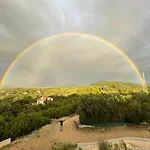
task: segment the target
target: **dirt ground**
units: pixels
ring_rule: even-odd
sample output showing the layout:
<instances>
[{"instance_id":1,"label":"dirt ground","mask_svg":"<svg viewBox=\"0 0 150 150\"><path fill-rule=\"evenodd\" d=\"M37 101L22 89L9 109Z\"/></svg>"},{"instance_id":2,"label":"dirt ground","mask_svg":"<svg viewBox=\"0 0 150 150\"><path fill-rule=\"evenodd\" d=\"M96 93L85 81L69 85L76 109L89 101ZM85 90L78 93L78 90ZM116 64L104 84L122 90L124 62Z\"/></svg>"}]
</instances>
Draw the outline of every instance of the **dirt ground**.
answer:
<instances>
[{"instance_id":1,"label":"dirt ground","mask_svg":"<svg viewBox=\"0 0 150 150\"><path fill-rule=\"evenodd\" d=\"M83 142L93 142L101 140L118 138L125 137L135 137L146 138L150 138L150 132L146 129L148 128L136 128L124 126L120 127L114 127L108 128L102 132L98 132L87 130L81 131L83 130L77 130L75 127L74 121L78 121L80 117L76 116L72 116L74 117L69 117L65 118L67 119L64 123L64 131L62 132L59 131L59 124L56 120L51 124L43 127L37 131L35 131L31 134L23 138L19 139L15 141L4 149L5 150L50 150L52 145L57 142L70 142L74 143ZM134 141L134 144L136 144L136 141Z\"/></svg>"}]
</instances>

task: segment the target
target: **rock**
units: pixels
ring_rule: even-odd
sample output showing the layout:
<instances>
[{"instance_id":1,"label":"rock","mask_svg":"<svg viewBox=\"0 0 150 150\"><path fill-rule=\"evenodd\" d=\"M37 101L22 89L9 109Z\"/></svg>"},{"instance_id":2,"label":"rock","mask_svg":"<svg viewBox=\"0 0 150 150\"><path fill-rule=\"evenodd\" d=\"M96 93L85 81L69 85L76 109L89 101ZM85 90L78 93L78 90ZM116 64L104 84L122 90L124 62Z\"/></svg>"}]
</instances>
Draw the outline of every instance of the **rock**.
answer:
<instances>
[{"instance_id":1,"label":"rock","mask_svg":"<svg viewBox=\"0 0 150 150\"><path fill-rule=\"evenodd\" d=\"M150 123L145 122L141 122L141 125L148 125Z\"/></svg>"}]
</instances>

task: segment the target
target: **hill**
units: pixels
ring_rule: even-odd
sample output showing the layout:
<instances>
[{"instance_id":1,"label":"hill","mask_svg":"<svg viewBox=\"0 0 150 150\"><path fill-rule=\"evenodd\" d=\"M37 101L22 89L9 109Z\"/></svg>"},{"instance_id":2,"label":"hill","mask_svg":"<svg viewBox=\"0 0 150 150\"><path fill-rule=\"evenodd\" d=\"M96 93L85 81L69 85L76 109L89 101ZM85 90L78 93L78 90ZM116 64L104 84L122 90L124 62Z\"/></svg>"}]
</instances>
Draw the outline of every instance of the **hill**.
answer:
<instances>
[{"instance_id":1,"label":"hill","mask_svg":"<svg viewBox=\"0 0 150 150\"><path fill-rule=\"evenodd\" d=\"M139 124L144 121L150 123L150 93L142 93L142 86L128 83L108 82L101 82L86 86L72 87L44 88L33 88L1 89L0 92L0 141L6 139L10 137L14 140L19 137L29 134L33 131L38 129L47 124L50 124L53 119L57 119L66 116L77 114L79 115L79 120L81 124L97 125L124 124ZM43 105L37 103L37 98L43 96L50 96L54 99L49 101L46 100Z\"/></svg>"},{"instance_id":2,"label":"hill","mask_svg":"<svg viewBox=\"0 0 150 150\"><path fill-rule=\"evenodd\" d=\"M65 96L73 94L80 94L78 95L85 94L91 94L110 93L124 93L137 92L141 92L142 90L142 86L138 84L129 83L123 82L111 82L105 81L107 82L99 82L91 84L87 86L74 86L51 88L12 88L4 88L0 90L0 99L10 99L17 100L31 97L29 98L35 99L42 96L47 96L56 95L60 96L61 95Z\"/></svg>"}]
</instances>

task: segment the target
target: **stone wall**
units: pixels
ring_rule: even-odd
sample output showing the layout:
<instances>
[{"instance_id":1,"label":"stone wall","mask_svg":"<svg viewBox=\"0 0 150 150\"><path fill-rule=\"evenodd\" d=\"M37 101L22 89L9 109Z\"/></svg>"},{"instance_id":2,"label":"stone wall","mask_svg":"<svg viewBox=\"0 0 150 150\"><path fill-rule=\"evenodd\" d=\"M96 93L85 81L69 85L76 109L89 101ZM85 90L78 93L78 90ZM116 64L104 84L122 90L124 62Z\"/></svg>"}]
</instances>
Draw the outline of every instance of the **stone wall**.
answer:
<instances>
[{"instance_id":1,"label":"stone wall","mask_svg":"<svg viewBox=\"0 0 150 150\"><path fill-rule=\"evenodd\" d=\"M11 143L11 138L4 140L0 142L0 148L1 148Z\"/></svg>"},{"instance_id":2,"label":"stone wall","mask_svg":"<svg viewBox=\"0 0 150 150\"><path fill-rule=\"evenodd\" d=\"M98 150L98 142L93 142L91 143L78 143L78 148L82 148L82 150Z\"/></svg>"}]
</instances>

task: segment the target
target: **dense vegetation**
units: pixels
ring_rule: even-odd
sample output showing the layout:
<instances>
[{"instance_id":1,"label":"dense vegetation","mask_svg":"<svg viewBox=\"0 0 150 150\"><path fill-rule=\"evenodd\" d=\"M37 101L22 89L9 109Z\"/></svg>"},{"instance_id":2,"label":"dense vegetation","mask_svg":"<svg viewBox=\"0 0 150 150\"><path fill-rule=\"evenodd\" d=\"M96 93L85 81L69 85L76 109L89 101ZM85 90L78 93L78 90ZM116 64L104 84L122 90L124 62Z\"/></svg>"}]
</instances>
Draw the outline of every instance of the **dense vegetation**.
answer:
<instances>
[{"instance_id":1,"label":"dense vegetation","mask_svg":"<svg viewBox=\"0 0 150 150\"><path fill-rule=\"evenodd\" d=\"M150 95L142 92L142 88L140 85L136 85L128 83L108 82L104 82L98 83L88 86L82 87L47 88L33 89L0 89L0 141L10 137L14 139L20 136L30 133L34 130L38 129L44 125L51 123L51 118L58 118L76 113L80 114L80 119L81 123L88 124L97 124L101 123L117 121L133 123L138 123L142 121L150 122ZM43 105L32 105L32 103L36 102L37 98L42 96L52 96L54 99L54 101L50 101Z\"/></svg>"},{"instance_id":2,"label":"dense vegetation","mask_svg":"<svg viewBox=\"0 0 150 150\"><path fill-rule=\"evenodd\" d=\"M77 108L78 104L78 101L74 98L59 96L55 96L55 101L51 102L49 102L45 105L31 105L34 100L30 99L24 99L16 101L8 100L1 100L0 103L0 140L3 140L10 137L13 139L18 138L16 137L22 136L31 132L45 125L50 123L52 118L59 118L63 116L67 116L74 113Z\"/></svg>"},{"instance_id":3,"label":"dense vegetation","mask_svg":"<svg viewBox=\"0 0 150 150\"><path fill-rule=\"evenodd\" d=\"M129 123L133 123L137 124L144 121L150 123L150 94L138 93L125 93L108 94L104 93L104 94L95 95L91 94L92 95L88 95L83 99L78 111L80 116L80 122L83 124L99 124L120 122Z\"/></svg>"}]
</instances>

